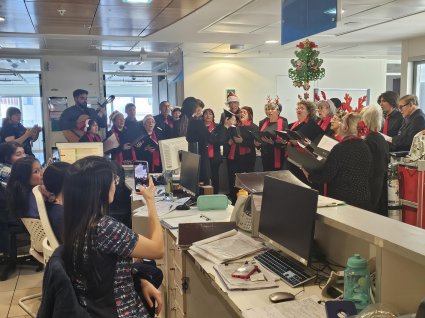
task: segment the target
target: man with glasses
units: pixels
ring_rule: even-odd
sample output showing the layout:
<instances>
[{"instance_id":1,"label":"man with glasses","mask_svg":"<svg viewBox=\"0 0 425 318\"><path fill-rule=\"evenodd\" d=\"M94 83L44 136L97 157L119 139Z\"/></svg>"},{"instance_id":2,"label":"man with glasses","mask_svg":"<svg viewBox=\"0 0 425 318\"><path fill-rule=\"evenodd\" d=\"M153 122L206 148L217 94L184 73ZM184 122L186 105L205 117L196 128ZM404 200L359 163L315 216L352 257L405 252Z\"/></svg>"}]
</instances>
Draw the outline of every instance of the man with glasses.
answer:
<instances>
[{"instance_id":1,"label":"man with glasses","mask_svg":"<svg viewBox=\"0 0 425 318\"><path fill-rule=\"evenodd\" d=\"M401 127L397 135L393 137L386 138L389 143L390 147L390 151L409 151L414 137L417 133L425 129L425 115L419 107L418 98L414 95L406 95L399 99L398 108L403 117L403 122Z\"/></svg>"}]
</instances>

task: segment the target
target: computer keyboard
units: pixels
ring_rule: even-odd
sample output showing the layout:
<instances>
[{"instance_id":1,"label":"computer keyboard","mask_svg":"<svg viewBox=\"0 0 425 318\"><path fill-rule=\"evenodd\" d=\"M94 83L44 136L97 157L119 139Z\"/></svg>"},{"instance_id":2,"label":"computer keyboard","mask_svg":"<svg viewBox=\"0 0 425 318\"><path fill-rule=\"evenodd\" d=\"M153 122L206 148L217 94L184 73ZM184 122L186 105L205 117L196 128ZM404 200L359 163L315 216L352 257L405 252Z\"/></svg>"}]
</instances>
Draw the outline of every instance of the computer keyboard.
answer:
<instances>
[{"instance_id":1,"label":"computer keyboard","mask_svg":"<svg viewBox=\"0 0 425 318\"><path fill-rule=\"evenodd\" d=\"M260 264L277 275L286 283L292 287L295 287L304 283L314 278L316 276L312 273L308 273L308 268L303 268L299 265L295 264L293 261L274 250L269 250L265 252L254 257Z\"/></svg>"}]
</instances>

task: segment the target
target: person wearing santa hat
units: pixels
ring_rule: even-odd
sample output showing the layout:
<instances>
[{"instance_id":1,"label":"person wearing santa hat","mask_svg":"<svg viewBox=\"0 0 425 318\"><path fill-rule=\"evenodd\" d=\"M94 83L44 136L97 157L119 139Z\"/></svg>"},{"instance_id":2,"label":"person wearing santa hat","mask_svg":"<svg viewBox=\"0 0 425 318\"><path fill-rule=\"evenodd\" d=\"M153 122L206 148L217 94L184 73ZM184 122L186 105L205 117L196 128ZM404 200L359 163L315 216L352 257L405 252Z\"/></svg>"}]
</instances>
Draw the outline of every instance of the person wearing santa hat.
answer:
<instances>
[{"instance_id":1,"label":"person wearing santa hat","mask_svg":"<svg viewBox=\"0 0 425 318\"><path fill-rule=\"evenodd\" d=\"M228 106L230 112L231 112L234 114L239 115L240 110L239 105L240 107L240 102L238 96L232 92L230 92L227 97L227 100L225 104ZM224 112L221 115L220 124L224 124L224 123L226 116ZM239 121L238 116L236 116L237 121Z\"/></svg>"}]
</instances>

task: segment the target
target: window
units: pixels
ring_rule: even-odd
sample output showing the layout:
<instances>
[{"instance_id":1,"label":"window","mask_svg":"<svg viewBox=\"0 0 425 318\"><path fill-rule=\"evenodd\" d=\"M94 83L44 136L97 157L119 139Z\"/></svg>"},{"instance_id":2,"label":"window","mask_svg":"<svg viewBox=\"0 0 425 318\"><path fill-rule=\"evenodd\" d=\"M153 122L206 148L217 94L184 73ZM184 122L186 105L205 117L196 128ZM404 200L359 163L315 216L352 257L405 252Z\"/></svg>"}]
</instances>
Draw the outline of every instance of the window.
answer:
<instances>
[{"instance_id":1,"label":"window","mask_svg":"<svg viewBox=\"0 0 425 318\"><path fill-rule=\"evenodd\" d=\"M126 118L125 111L125 104L132 103L136 105L136 119L140 121L148 114L153 114L152 103L152 99L149 97L120 96L116 96L116 97L113 103L107 106L107 112L109 115L113 111L117 110L124 114Z\"/></svg>"},{"instance_id":2,"label":"window","mask_svg":"<svg viewBox=\"0 0 425 318\"><path fill-rule=\"evenodd\" d=\"M414 65L414 94L418 97L420 106L424 111L425 109L425 61L419 61L421 62L416 62Z\"/></svg>"}]
</instances>

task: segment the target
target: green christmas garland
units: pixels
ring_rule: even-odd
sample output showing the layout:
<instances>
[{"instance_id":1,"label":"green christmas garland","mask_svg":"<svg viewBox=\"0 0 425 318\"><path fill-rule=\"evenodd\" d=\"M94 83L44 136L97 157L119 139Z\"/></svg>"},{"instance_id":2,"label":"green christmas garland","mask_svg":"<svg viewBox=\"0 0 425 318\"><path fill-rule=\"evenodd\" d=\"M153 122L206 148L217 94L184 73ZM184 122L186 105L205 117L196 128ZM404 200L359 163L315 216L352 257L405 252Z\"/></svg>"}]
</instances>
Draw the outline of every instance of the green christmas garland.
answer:
<instances>
[{"instance_id":1,"label":"green christmas garland","mask_svg":"<svg viewBox=\"0 0 425 318\"><path fill-rule=\"evenodd\" d=\"M305 91L309 90L310 86L309 82L321 79L325 76L325 68L320 68L324 60L318 58L319 51L315 50L318 46L313 42L312 42L307 39L296 46L301 49L294 52L298 59L291 59L291 63L294 68L288 69L289 77L293 82L294 87L303 87Z\"/></svg>"}]
</instances>

